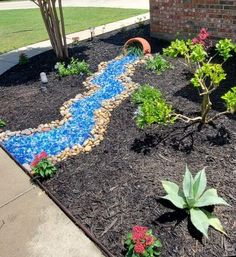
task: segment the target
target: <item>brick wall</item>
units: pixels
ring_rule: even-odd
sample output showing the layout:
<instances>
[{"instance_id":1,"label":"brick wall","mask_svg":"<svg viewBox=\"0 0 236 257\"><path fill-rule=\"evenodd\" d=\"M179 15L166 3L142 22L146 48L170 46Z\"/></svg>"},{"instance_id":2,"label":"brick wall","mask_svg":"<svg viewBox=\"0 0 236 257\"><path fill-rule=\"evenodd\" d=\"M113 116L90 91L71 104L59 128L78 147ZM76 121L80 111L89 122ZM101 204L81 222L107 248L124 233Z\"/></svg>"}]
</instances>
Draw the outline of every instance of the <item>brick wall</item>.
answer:
<instances>
[{"instance_id":1,"label":"brick wall","mask_svg":"<svg viewBox=\"0 0 236 257\"><path fill-rule=\"evenodd\" d=\"M214 38L232 38L236 43L236 0L150 0L151 24L151 36L170 40L176 38L176 35L179 34L184 37L195 35L202 27L206 27L213 37Z\"/></svg>"}]
</instances>

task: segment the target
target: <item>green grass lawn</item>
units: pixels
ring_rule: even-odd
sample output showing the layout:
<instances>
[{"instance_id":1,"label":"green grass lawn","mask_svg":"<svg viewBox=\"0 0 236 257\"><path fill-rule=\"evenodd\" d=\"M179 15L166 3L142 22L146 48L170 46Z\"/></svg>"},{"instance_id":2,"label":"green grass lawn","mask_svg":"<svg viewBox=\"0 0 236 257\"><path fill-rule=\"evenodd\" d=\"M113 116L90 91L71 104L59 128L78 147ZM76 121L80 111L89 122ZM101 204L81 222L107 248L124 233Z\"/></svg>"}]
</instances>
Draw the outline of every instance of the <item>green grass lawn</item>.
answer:
<instances>
[{"instance_id":1,"label":"green grass lawn","mask_svg":"<svg viewBox=\"0 0 236 257\"><path fill-rule=\"evenodd\" d=\"M49 39L48 37L43 23L39 9L30 9L26 10L0 10L0 54L23 46ZM64 11L66 32L67 34L83 30L88 28L97 26L116 21L138 15L147 12L147 10L126 9L106 8L84 8L80 7L74 8L69 7L64 9L63 7Z\"/></svg>"}]
</instances>

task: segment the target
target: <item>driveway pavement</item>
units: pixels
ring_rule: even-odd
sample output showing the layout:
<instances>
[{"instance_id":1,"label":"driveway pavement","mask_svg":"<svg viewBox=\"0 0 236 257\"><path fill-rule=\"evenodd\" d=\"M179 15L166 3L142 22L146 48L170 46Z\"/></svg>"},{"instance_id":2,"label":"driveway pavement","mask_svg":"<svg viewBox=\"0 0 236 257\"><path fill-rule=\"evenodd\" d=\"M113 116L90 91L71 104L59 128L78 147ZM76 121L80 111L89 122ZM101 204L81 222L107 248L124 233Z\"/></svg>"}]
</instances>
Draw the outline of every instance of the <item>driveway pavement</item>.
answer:
<instances>
[{"instance_id":1,"label":"driveway pavement","mask_svg":"<svg viewBox=\"0 0 236 257\"><path fill-rule=\"evenodd\" d=\"M149 0L64 0L63 2L63 6L68 7L105 7L124 8L145 9L149 9ZM0 10L20 9L24 9L37 8L37 7L33 2L29 1L17 1L15 2L0 2Z\"/></svg>"}]
</instances>

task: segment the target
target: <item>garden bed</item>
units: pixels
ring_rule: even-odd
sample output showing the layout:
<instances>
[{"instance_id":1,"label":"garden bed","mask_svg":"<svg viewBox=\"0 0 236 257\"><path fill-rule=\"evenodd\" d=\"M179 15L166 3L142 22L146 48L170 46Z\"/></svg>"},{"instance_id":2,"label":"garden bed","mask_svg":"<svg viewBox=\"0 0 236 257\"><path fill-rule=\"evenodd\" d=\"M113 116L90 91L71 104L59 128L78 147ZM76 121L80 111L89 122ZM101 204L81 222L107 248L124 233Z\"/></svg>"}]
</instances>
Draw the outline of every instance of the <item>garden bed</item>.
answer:
<instances>
[{"instance_id":1,"label":"garden bed","mask_svg":"<svg viewBox=\"0 0 236 257\"><path fill-rule=\"evenodd\" d=\"M164 246L162 256L196 256L200 257L227 256L234 256L236 252L235 246L236 236L235 182L236 164L236 116L223 116L212 125L200 127L196 124L188 126L184 123L178 122L173 126L162 127L154 125L144 130L138 129L133 118L136 107L127 99L112 112L111 120L104 140L88 154L83 153L58 164L58 173L51 179L44 182L44 186L79 220L117 257L123 257L123 245L126 234L135 224L149 226L160 238ZM59 80L53 69L55 61L50 52L32 58L26 67L15 67L0 77L0 84L8 87L0 87L1 103L0 115L8 121L7 129L15 130L28 128L60 118L59 109L64 101L85 90L81 84L86 77L70 77ZM219 193L233 207L216 207L215 211L222 222L228 234L227 238L213 229L209 230L209 240L203 239L189 223L184 213L178 211L164 201L159 200L164 193L160 180L166 179L181 183L186 162L192 170L197 171L205 166L209 185L217 189ZM132 80L141 84L148 83L154 87L158 86L169 102L179 111L189 115L197 112L199 99L195 95L193 87L189 85L189 75L183 65L177 60L171 60L174 68L160 75L147 71L143 65L137 67ZM93 42L84 42L77 48L73 50L74 55L86 59L94 72L99 63L113 58L117 56L126 40L134 35L144 36L148 39L148 28L141 31L134 30L103 39L97 39ZM218 97L228 90L228 85L235 86L236 78L233 73L236 68L236 63L233 59L224 66L228 75L227 79L219 89L214 96L216 105L212 106L215 112L223 110L223 104ZM50 85L48 94L44 95L39 90L38 74L41 70L49 72ZM165 42L153 41L155 52L165 46Z\"/></svg>"}]
</instances>

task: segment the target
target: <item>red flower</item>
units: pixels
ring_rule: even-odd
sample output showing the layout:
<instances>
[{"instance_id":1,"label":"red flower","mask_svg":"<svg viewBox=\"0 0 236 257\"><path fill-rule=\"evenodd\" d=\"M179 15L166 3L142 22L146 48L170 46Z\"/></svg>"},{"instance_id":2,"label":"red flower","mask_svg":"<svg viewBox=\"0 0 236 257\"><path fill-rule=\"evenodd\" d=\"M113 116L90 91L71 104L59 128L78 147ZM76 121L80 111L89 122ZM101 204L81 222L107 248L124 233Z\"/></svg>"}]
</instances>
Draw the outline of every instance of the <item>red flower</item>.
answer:
<instances>
[{"instance_id":1,"label":"red flower","mask_svg":"<svg viewBox=\"0 0 236 257\"><path fill-rule=\"evenodd\" d=\"M200 34L206 34L208 37L209 35L207 31L206 28L201 28L200 30Z\"/></svg>"},{"instance_id":2,"label":"red flower","mask_svg":"<svg viewBox=\"0 0 236 257\"><path fill-rule=\"evenodd\" d=\"M154 240L153 236L149 235L146 235L145 238L145 244L146 246L150 246L154 244Z\"/></svg>"},{"instance_id":3,"label":"red flower","mask_svg":"<svg viewBox=\"0 0 236 257\"><path fill-rule=\"evenodd\" d=\"M138 226L134 226L132 232L135 233L141 233L145 234L148 230L148 228L146 227Z\"/></svg>"},{"instance_id":4,"label":"red flower","mask_svg":"<svg viewBox=\"0 0 236 257\"><path fill-rule=\"evenodd\" d=\"M135 245L134 250L137 254L143 254L145 251L145 246L140 242L139 242Z\"/></svg>"},{"instance_id":5,"label":"red flower","mask_svg":"<svg viewBox=\"0 0 236 257\"><path fill-rule=\"evenodd\" d=\"M198 44L199 42L198 38L193 38L192 41L193 44Z\"/></svg>"},{"instance_id":6,"label":"red flower","mask_svg":"<svg viewBox=\"0 0 236 257\"><path fill-rule=\"evenodd\" d=\"M47 158L48 156L46 152L44 151L40 153L41 154L36 155L34 159L31 164L31 167L35 167L41 160Z\"/></svg>"},{"instance_id":7,"label":"red flower","mask_svg":"<svg viewBox=\"0 0 236 257\"><path fill-rule=\"evenodd\" d=\"M148 230L148 228L146 227L138 226L134 226L132 232L132 239L134 242L138 242L139 240L144 239L145 235Z\"/></svg>"},{"instance_id":8,"label":"red flower","mask_svg":"<svg viewBox=\"0 0 236 257\"><path fill-rule=\"evenodd\" d=\"M207 33L200 33L198 36L200 40L206 40L208 38L209 34Z\"/></svg>"},{"instance_id":9,"label":"red flower","mask_svg":"<svg viewBox=\"0 0 236 257\"><path fill-rule=\"evenodd\" d=\"M198 37L192 39L192 43L195 44L200 44L204 46L206 46L206 42L207 44L206 40L208 39L209 35L209 34L205 28L203 28L200 30L200 34L199 32Z\"/></svg>"}]
</instances>

